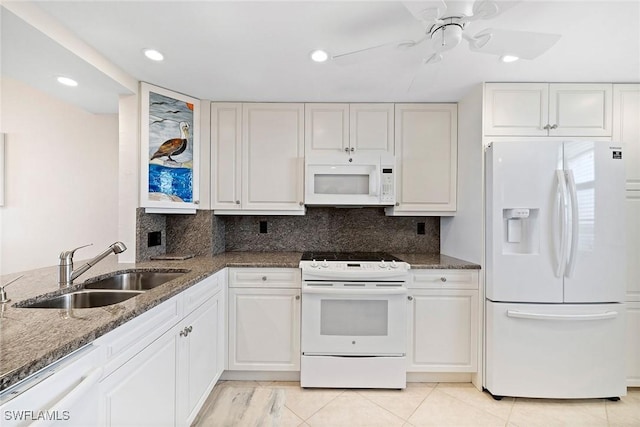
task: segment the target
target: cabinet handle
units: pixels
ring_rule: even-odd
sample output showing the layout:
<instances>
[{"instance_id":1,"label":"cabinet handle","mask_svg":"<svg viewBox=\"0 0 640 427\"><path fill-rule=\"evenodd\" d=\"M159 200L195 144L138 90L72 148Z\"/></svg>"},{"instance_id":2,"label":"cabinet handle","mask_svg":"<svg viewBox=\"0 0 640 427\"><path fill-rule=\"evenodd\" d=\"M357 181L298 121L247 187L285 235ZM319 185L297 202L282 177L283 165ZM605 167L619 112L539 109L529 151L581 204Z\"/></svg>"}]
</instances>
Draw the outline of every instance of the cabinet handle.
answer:
<instances>
[{"instance_id":1,"label":"cabinet handle","mask_svg":"<svg viewBox=\"0 0 640 427\"><path fill-rule=\"evenodd\" d=\"M354 152L355 150L354 146L353 148L352 146L350 149L351 152Z\"/></svg>"},{"instance_id":2,"label":"cabinet handle","mask_svg":"<svg viewBox=\"0 0 640 427\"><path fill-rule=\"evenodd\" d=\"M414 297L413 299L413 296L409 296L407 297L409 301L413 301Z\"/></svg>"},{"instance_id":3,"label":"cabinet handle","mask_svg":"<svg viewBox=\"0 0 640 427\"><path fill-rule=\"evenodd\" d=\"M267 280L267 276L262 276L262 281L266 281Z\"/></svg>"},{"instance_id":4,"label":"cabinet handle","mask_svg":"<svg viewBox=\"0 0 640 427\"><path fill-rule=\"evenodd\" d=\"M241 203L239 202L241 201L237 200L234 202L238 205Z\"/></svg>"},{"instance_id":5,"label":"cabinet handle","mask_svg":"<svg viewBox=\"0 0 640 427\"><path fill-rule=\"evenodd\" d=\"M192 332L193 328L191 325L190 326L186 328L188 333Z\"/></svg>"},{"instance_id":6,"label":"cabinet handle","mask_svg":"<svg viewBox=\"0 0 640 427\"><path fill-rule=\"evenodd\" d=\"M188 333L186 329L185 327L182 331L181 330L179 334L181 337L185 337L189 334Z\"/></svg>"},{"instance_id":7,"label":"cabinet handle","mask_svg":"<svg viewBox=\"0 0 640 427\"><path fill-rule=\"evenodd\" d=\"M345 147L344 151L347 152L349 152L349 147Z\"/></svg>"},{"instance_id":8,"label":"cabinet handle","mask_svg":"<svg viewBox=\"0 0 640 427\"><path fill-rule=\"evenodd\" d=\"M200 201L199 200L195 200L193 203L197 205L199 205Z\"/></svg>"},{"instance_id":9,"label":"cabinet handle","mask_svg":"<svg viewBox=\"0 0 640 427\"><path fill-rule=\"evenodd\" d=\"M300 300L301 296L300 298L300 295L296 295L295 298L296 300Z\"/></svg>"},{"instance_id":10,"label":"cabinet handle","mask_svg":"<svg viewBox=\"0 0 640 427\"><path fill-rule=\"evenodd\" d=\"M544 126L543 129L548 130L552 127L548 124Z\"/></svg>"},{"instance_id":11,"label":"cabinet handle","mask_svg":"<svg viewBox=\"0 0 640 427\"><path fill-rule=\"evenodd\" d=\"M446 277L442 277L439 279L443 282L446 282L447 281Z\"/></svg>"},{"instance_id":12,"label":"cabinet handle","mask_svg":"<svg viewBox=\"0 0 640 427\"><path fill-rule=\"evenodd\" d=\"M558 125L556 124L552 125L550 128L550 129L554 130L552 129L557 129Z\"/></svg>"}]
</instances>

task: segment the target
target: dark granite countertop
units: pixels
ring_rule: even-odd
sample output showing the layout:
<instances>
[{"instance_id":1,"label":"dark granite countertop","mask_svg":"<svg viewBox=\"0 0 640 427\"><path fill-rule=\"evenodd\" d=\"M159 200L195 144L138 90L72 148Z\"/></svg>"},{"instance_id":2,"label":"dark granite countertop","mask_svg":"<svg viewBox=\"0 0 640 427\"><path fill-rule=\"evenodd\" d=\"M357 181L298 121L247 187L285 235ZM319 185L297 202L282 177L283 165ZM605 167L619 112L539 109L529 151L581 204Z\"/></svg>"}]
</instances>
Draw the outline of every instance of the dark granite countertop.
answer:
<instances>
[{"instance_id":1,"label":"dark granite countertop","mask_svg":"<svg viewBox=\"0 0 640 427\"><path fill-rule=\"evenodd\" d=\"M134 269L155 270L189 270L189 272L178 278L121 303L98 308L65 310L17 308L13 305L47 293L58 293L57 266L20 273L25 275L6 290L11 302L0 305L0 390L3 390L139 315L222 269L226 267L252 267L297 268L301 256L300 252L229 252L218 255L173 261L150 261L138 263L117 263L115 257L110 257L98 264L78 279L72 289L80 289L85 281L116 272ZM410 263L412 268L447 268L451 269L470 268L479 268L478 265L439 254L393 254ZM12 274L1 277L3 284L20 274Z\"/></svg>"}]
</instances>

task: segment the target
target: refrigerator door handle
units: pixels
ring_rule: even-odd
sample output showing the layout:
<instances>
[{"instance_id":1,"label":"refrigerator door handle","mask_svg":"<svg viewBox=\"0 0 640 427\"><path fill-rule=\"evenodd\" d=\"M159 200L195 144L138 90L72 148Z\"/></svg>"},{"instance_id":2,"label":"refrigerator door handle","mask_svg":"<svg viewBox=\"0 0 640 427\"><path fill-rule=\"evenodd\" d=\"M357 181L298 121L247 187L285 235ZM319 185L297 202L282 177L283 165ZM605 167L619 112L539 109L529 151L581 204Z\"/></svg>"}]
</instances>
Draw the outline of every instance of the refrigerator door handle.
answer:
<instances>
[{"instance_id":1,"label":"refrigerator door handle","mask_svg":"<svg viewBox=\"0 0 640 427\"><path fill-rule=\"evenodd\" d=\"M574 176L572 170L566 170L566 176L568 184L570 199L571 225L571 241L568 253L569 255L565 275L570 278L575 268L576 259L578 250L579 226L579 214L577 194L577 190Z\"/></svg>"},{"instance_id":2,"label":"refrigerator door handle","mask_svg":"<svg viewBox=\"0 0 640 427\"><path fill-rule=\"evenodd\" d=\"M564 170L557 170L556 175L560 192L560 250L556 273L556 277L563 277L567 260L568 230L567 203L568 198L566 193L568 193Z\"/></svg>"},{"instance_id":3,"label":"refrigerator door handle","mask_svg":"<svg viewBox=\"0 0 640 427\"><path fill-rule=\"evenodd\" d=\"M601 313L581 314L557 314L539 313L525 312L514 310L507 310L507 317L515 318L539 320L599 320L612 319L618 317L618 312L614 311L609 311Z\"/></svg>"}]
</instances>

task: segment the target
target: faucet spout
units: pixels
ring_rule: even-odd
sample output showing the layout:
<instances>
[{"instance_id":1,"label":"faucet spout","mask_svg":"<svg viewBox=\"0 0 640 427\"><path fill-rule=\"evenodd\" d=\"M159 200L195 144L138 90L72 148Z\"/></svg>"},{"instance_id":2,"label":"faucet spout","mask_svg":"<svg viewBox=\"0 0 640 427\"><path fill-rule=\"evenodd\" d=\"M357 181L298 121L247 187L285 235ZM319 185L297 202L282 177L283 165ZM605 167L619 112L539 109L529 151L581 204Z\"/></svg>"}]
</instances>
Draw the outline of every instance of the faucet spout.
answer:
<instances>
[{"instance_id":1,"label":"faucet spout","mask_svg":"<svg viewBox=\"0 0 640 427\"><path fill-rule=\"evenodd\" d=\"M59 286L62 288L70 286L76 278L77 278L110 254L118 254L125 251L127 249L123 242L115 242L102 252L87 262L79 268L75 270L73 268L73 256L76 250L86 246L82 246L69 251L65 251L60 254L59 273Z\"/></svg>"}]
</instances>

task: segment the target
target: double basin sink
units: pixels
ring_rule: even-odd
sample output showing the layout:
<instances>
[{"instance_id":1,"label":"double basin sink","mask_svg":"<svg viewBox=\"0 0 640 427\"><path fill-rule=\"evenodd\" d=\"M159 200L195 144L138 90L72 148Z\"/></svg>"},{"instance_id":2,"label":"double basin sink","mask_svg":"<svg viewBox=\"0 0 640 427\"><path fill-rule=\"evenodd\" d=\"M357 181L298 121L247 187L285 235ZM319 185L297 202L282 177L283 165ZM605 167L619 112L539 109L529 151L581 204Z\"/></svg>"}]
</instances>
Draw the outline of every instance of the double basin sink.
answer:
<instances>
[{"instance_id":1,"label":"double basin sink","mask_svg":"<svg viewBox=\"0 0 640 427\"><path fill-rule=\"evenodd\" d=\"M127 300L185 274L185 271L156 272L148 271L121 272L83 285L83 289L68 293L54 296L28 304L17 304L16 306L22 308L51 308L55 309L82 308L90 308L101 307L122 302Z\"/></svg>"}]
</instances>

